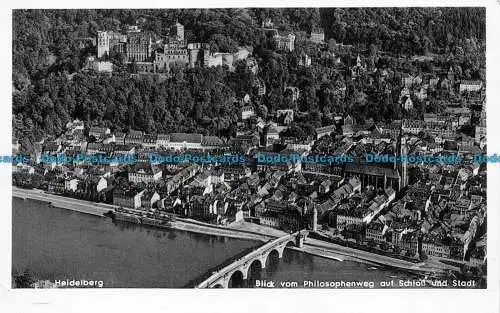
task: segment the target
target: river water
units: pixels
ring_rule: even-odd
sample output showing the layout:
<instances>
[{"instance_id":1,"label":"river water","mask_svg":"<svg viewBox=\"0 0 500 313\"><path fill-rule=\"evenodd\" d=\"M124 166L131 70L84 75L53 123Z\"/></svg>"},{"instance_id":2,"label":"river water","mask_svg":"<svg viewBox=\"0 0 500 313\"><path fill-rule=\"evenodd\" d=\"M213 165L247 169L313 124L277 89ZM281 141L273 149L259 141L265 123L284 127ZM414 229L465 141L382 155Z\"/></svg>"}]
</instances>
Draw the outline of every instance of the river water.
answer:
<instances>
[{"instance_id":1,"label":"river water","mask_svg":"<svg viewBox=\"0 0 500 313\"><path fill-rule=\"evenodd\" d=\"M23 271L28 268L39 279L54 280L95 280L103 282L104 287L119 288L123 287L140 288L180 288L228 259L248 248L262 244L259 242L206 235L174 230L158 229L121 222L115 222L108 218L94 216L59 208L53 208L44 203L32 200L21 200L13 198L13 231L12 264L14 270ZM286 249L282 259L270 258L265 269L252 269L250 279L244 281L235 276L231 281L231 287L256 287L257 281L274 284L277 288L283 283L288 283L292 287L303 287L303 282L307 280L311 284L322 282L338 282L343 281L374 282L374 287L379 289L381 281L411 278L405 273L350 261L341 262L318 257Z\"/></svg>"}]
</instances>

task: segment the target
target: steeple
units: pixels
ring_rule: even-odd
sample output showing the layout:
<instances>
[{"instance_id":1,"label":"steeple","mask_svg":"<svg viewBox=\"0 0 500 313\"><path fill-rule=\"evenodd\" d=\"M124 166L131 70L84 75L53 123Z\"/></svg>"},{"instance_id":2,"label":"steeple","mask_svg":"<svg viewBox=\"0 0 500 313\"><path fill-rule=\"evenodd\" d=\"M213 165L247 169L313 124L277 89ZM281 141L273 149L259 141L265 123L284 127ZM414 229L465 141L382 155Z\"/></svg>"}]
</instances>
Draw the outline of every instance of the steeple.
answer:
<instances>
[{"instance_id":1,"label":"steeple","mask_svg":"<svg viewBox=\"0 0 500 313\"><path fill-rule=\"evenodd\" d=\"M408 185L407 161L406 159L407 155L406 138L401 131L398 137L396 148L397 150L397 161L396 159L397 164L397 168L401 178L400 190ZM405 160L402 160L401 156L405 156Z\"/></svg>"}]
</instances>

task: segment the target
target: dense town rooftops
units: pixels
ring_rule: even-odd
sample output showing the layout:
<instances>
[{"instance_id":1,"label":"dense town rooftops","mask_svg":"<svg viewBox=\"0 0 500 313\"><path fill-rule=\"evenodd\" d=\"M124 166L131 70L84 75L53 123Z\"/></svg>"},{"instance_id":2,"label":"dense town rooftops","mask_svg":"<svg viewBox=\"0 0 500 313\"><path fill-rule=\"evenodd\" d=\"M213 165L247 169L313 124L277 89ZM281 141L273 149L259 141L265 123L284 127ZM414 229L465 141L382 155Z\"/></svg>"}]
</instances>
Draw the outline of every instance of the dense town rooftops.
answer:
<instances>
[{"instance_id":1,"label":"dense town rooftops","mask_svg":"<svg viewBox=\"0 0 500 313\"><path fill-rule=\"evenodd\" d=\"M201 144L204 146L221 146L225 143L219 137L213 136L203 136Z\"/></svg>"},{"instance_id":2,"label":"dense town rooftops","mask_svg":"<svg viewBox=\"0 0 500 313\"><path fill-rule=\"evenodd\" d=\"M353 164L347 163L345 171L354 174L365 174L370 175L381 176L381 177L385 176L389 178L398 178L400 177L398 171L394 169L384 167L368 165L357 164Z\"/></svg>"},{"instance_id":3,"label":"dense town rooftops","mask_svg":"<svg viewBox=\"0 0 500 313\"><path fill-rule=\"evenodd\" d=\"M172 133L170 136L170 140L171 142L175 142L182 143L182 142L193 143L201 144L203 136L201 134L181 133Z\"/></svg>"}]
</instances>

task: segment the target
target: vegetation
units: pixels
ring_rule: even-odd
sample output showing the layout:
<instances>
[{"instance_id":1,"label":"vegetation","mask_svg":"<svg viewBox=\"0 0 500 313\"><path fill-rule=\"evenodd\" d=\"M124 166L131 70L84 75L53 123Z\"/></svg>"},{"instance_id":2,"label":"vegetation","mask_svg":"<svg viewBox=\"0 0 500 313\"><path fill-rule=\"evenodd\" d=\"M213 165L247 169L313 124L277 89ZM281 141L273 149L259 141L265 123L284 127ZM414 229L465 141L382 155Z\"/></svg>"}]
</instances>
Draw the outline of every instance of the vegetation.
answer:
<instances>
[{"instance_id":1,"label":"vegetation","mask_svg":"<svg viewBox=\"0 0 500 313\"><path fill-rule=\"evenodd\" d=\"M60 135L69 119L82 119L88 125L105 126L124 131L130 128L151 132L186 131L230 137L234 134L239 111L233 100L249 93L262 118L281 108L292 108L310 113L298 118L296 131L300 134L310 134L313 128L332 122L328 117L330 113L351 113L361 122L370 117L376 121L399 118L404 114L417 117L427 111L438 111L437 94L430 94L430 106L417 101L412 112L402 112L398 103L401 73L433 73L435 65L444 69L453 68L457 79L484 79L485 8L345 8L305 9L286 8L280 9L111 10L15 10L13 16L13 129L23 148L29 150L33 143L48 135ZM135 25L159 37L167 34L174 21L184 23L188 42L209 42L212 51L234 52L238 46L251 46L259 66L259 76L266 84L266 95L259 97L252 85L254 76L242 62L237 63L233 72L220 68L174 69L171 77L160 83L150 77L132 76L126 72L113 73L112 77L81 71L88 56L95 53L95 37L98 30L122 30L128 25ZM321 26L330 42L326 51L305 40L297 40L295 52L276 51L276 42L258 30L265 18L270 18L278 29L296 32L299 38ZM389 80L375 76L375 81L365 73L353 80L346 68L336 66L331 53L341 56L342 65L354 66L357 54L361 54L368 69L389 69ZM312 67L298 67L298 57L306 52L315 59ZM284 91L285 86L300 87L301 97L295 102ZM338 51L336 43L354 46L354 50L344 53ZM423 59L412 60L412 55L422 55Z\"/></svg>"},{"instance_id":2,"label":"vegetation","mask_svg":"<svg viewBox=\"0 0 500 313\"><path fill-rule=\"evenodd\" d=\"M12 274L12 280L13 288L33 288L33 284L36 282L35 275L29 270L27 269L22 273L14 270Z\"/></svg>"}]
</instances>

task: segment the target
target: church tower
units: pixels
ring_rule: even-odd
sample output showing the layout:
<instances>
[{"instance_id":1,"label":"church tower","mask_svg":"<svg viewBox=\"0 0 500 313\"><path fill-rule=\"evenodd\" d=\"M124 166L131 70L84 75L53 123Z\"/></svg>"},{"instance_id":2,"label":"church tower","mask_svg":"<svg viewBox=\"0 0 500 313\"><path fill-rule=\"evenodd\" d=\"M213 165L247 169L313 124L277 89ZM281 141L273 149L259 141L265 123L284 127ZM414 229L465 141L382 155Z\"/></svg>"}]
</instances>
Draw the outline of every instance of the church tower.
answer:
<instances>
[{"instance_id":1,"label":"church tower","mask_svg":"<svg viewBox=\"0 0 500 313\"><path fill-rule=\"evenodd\" d=\"M406 137L402 134L401 130L398 138L396 147L397 151L397 164L394 165L396 165L401 178L400 189L399 187L400 190L407 186L408 184L408 180L407 157L407 153L408 153L406 145ZM401 160L401 156L405 156L405 160Z\"/></svg>"}]
</instances>

